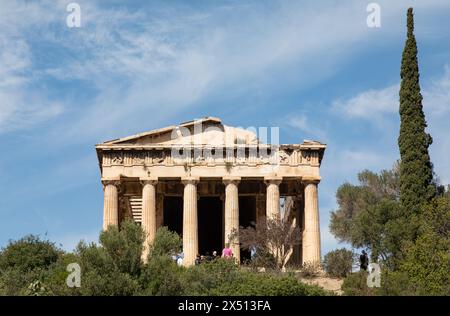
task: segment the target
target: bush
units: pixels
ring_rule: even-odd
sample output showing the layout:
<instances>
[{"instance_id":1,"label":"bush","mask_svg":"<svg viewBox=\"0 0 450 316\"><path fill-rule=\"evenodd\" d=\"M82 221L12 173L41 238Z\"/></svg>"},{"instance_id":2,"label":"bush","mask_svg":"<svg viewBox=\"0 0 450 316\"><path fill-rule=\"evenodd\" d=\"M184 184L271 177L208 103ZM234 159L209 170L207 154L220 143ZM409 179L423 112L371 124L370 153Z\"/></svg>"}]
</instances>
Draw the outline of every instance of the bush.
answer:
<instances>
[{"instance_id":1,"label":"bush","mask_svg":"<svg viewBox=\"0 0 450 316\"><path fill-rule=\"evenodd\" d=\"M351 273L355 255L352 251L342 248L332 251L325 255L323 264L325 270L329 276L334 277L346 277L350 273Z\"/></svg>"},{"instance_id":2,"label":"bush","mask_svg":"<svg viewBox=\"0 0 450 316\"><path fill-rule=\"evenodd\" d=\"M248 270L241 269L230 261L223 259L219 259L212 262L189 268L185 270L186 292L190 295L225 296L281 296L294 295L298 296L311 295L325 295L329 293L316 286L307 285L299 281L294 275L288 274L282 274L260 273Z\"/></svg>"},{"instance_id":3,"label":"bush","mask_svg":"<svg viewBox=\"0 0 450 316\"><path fill-rule=\"evenodd\" d=\"M309 278L317 277L322 271L322 266L318 263L313 263L307 262L303 264L301 269L300 274L302 277Z\"/></svg>"},{"instance_id":4,"label":"bush","mask_svg":"<svg viewBox=\"0 0 450 316\"><path fill-rule=\"evenodd\" d=\"M395 271L384 270L381 276L381 287L376 291L378 295L389 296L393 296L416 295L417 293L408 276L407 273Z\"/></svg>"},{"instance_id":5,"label":"bush","mask_svg":"<svg viewBox=\"0 0 450 316\"><path fill-rule=\"evenodd\" d=\"M349 274L344 280L342 288L344 295L353 296L371 296L376 294L375 288L369 288L367 285L367 280L368 272L363 270L358 272Z\"/></svg>"},{"instance_id":6,"label":"bush","mask_svg":"<svg viewBox=\"0 0 450 316\"><path fill-rule=\"evenodd\" d=\"M328 293L317 286L309 285L300 282L293 276L277 276L264 273L245 272L241 271L238 278L234 282L221 284L221 286L208 294L213 295L260 296L310 296L325 295Z\"/></svg>"},{"instance_id":7,"label":"bush","mask_svg":"<svg viewBox=\"0 0 450 316\"><path fill-rule=\"evenodd\" d=\"M122 223L120 231L117 227L109 227L107 231L102 231L99 238L100 242L107 254L114 263L116 267L120 272L129 274L135 276L139 275L141 267L141 254L143 249L144 233L142 228L131 220L127 220Z\"/></svg>"},{"instance_id":8,"label":"bush","mask_svg":"<svg viewBox=\"0 0 450 316\"><path fill-rule=\"evenodd\" d=\"M17 241L10 241L8 245L0 251L0 295L45 295L45 290L41 283L46 272L53 267L63 253L51 242L47 240L41 240L38 236L30 235L24 237Z\"/></svg>"},{"instance_id":9,"label":"bush","mask_svg":"<svg viewBox=\"0 0 450 316\"><path fill-rule=\"evenodd\" d=\"M28 272L37 269L45 269L57 261L59 256L62 252L51 242L47 240L41 240L38 236L28 235L17 241L10 241L8 245L0 252L0 270L14 269L23 272Z\"/></svg>"},{"instance_id":10,"label":"bush","mask_svg":"<svg viewBox=\"0 0 450 316\"><path fill-rule=\"evenodd\" d=\"M400 265L400 270L406 273L416 289L418 295L450 295L450 274L449 270L450 258L450 237L449 233L450 229L450 198L444 197L436 199L428 204L424 209L421 218L421 228L419 236L414 243L409 243L405 249L405 259Z\"/></svg>"},{"instance_id":11,"label":"bush","mask_svg":"<svg viewBox=\"0 0 450 316\"><path fill-rule=\"evenodd\" d=\"M184 295L186 285L183 281L183 276L184 268L178 266L172 259L167 256L152 256L143 270L139 281L140 287L141 285L143 295L154 295L175 296Z\"/></svg>"},{"instance_id":12,"label":"bush","mask_svg":"<svg viewBox=\"0 0 450 316\"><path fill-rule=\"evenodd\" d=\"M152 256L156 256L167 255L169 256L178 252L179 252L182 246L182 240L179 235L175 232L169 231L167 227L161 227L157 232L153 243L150 247L149 256L149 261Z\"/></svg>"},{"instance_id":13,"label":"bush","mask_svg":"<svg viewBox=\"0 0 450 316\"><path fill-rule=\"evenodd\" d=\"M238 266L233 261L220 258L188 268L178 266L169 256L181 246L180 237L164 228L159 230L154 241L147 264L141 263L142 237L142 229L135 223L125 221L120 230L112 227L100 235L100 245L80 242L75 252L66 254L57 250L50 242L42 242L35 238L22 239L17 242L13 242L1 253L0 288L0 295L90 295L99 296L128 295L325 295L329 293L316 286L303 284L292 274L257 273ZM66 269L69 263L78 263L81 268L81 288L70 288L65 284L69 273ZM24 254L30 254L29 258Z\"/></svg>"}]
</instances>

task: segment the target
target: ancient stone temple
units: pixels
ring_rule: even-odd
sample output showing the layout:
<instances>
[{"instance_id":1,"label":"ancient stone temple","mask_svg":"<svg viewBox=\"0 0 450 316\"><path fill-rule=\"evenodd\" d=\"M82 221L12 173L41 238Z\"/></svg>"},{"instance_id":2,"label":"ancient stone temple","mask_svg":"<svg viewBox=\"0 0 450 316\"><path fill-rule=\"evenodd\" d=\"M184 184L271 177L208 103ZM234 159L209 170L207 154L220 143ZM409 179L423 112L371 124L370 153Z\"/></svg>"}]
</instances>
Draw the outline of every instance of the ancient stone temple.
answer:
<instances>
[{"instance_id":1,"label":"ancient stone temple","mask_svg":"<svg viewBox=\"0 0 450 316\"><path fill-rule=\"evenodd\" d=\"M151 243L159 227L166 226L183 238L184 265L192 265L197 254L211 253L215 250L220 254L232 230L253 225L265 217L273 218L281 215L283 198L289 198L293 208L293 213L302 232L302 242L294 251L293 260L299 263L320 262L320 233L318 199L319 170L326 146L316 141L305 141L300 144L267 144L258 139L255 131L227 126L217 118L209 117L105 142L96 146L104 191L104 211L103 228L113 225L117 226L124 218L131 218L142 225L147 237L146 244ZM238 241L234 240L231 245L235 257L239 260L249 257L249 253L241 248ZM144 259L149 250L145 246Z\"/></svg>"}]
</instances>

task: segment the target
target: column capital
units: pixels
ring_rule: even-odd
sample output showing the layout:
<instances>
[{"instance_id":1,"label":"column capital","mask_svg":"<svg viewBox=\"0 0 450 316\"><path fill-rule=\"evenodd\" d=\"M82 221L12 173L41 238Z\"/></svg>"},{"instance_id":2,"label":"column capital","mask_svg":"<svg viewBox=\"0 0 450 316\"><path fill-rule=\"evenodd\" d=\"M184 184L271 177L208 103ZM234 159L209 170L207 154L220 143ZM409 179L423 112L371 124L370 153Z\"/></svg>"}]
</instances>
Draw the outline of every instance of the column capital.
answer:
<instances>
[{"instance_id":1,"label":"column capital","mask_svg":"<svg viewBox=\"0 0 450 316\"><path fill-rule=\"evenodd\" d=\"M283 178L280 176L266 176L265 178L264 176L264 181L267 185L272 184L274 184L279 185L282 181Z\"/></svg>"},{"instance_id":2,"label":"column capital","mask_svg":"<svg viewBox=\"0 0 450 316\"><path fill-rule=\"evenodd\" d=\"M111 185L115 186L120 192L121 188L121 183L120 178L102 178L101 180L103 187L104 190L106 186Z\"/></svg>"},{"instance_id":3,"label":"column capital","mask_svg":"<svg viewBox=\"0 0 450 316\"><path fill-rule=\"evenodd\" d=\"M317 185L320 181L322 179L318 178L311 178L305 177L307 178L303 178L302 177L301 182L306 185L309 184L315 184Z\"/></svg>"},{"instance_id":4,"label":"column capital","mask_svg":"<svg viewBox=\"0 0 450 316\"><path fill-rule=\"evenodd\" d=\"M222 179L223 183L226 185L230 184L231 183L237 185L238 185L241 180L241 177L235 176L224 176Z\"/></svg>"},{"instance_id":5,"label":"column capital","mask_svg":"<svg viewBox=\"0 0 450 316\"><path fill-rule=\"evenodd\" d=\"M102 178L101 181L104 186L107 185L112 185L116 186L120 185L121 181L120 177L113 177L109 178Z\"/></svg>"},{"instance_id":6,"label":"column capital","mask_svg":"<svg viewBox=\"0 0 450 316\"><path fill-rule=\"evenodd\" d=\"M141 184L144 185L148 184L155 185L157 184L158 180L158 178L156 177L143 177L139 178Z\"/></svg>"},{"instance_id":7,"label":"column capital","mask_svg":"<svg viewBox=\"0 0 450 316\"><path fill-rule=\"evenodd\" d=\"M193 184L196 185L199 181L199 177L183 177L182 179L181 177L181 182L185 185L189 184Z\"/></svg>"}]
</instances>

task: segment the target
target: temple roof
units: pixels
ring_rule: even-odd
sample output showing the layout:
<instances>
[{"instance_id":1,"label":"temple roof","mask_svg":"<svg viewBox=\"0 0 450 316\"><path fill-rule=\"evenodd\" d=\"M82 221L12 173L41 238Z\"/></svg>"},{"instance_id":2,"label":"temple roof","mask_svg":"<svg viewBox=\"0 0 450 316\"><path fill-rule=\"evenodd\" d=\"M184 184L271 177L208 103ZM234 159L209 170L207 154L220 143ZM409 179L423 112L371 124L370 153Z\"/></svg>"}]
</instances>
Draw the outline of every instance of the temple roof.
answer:
<instances>
[{"instance_id":1,"label":"temple roof","mask_svg":"<svg viewBox=\"0 0 450 316\"><path fill-rule=\"evenodd\" d=\"M257 138L256 131L237 127L233 127L222 124L221 119L214 117L205 117L200 119L196 119L175 125L152 130L145 132L104 142L95 146L99 150L106 149L129 149L134 148L171 147L175 145L210 146L232 146L259 145L264 144ZM300 144L285 144L280 146L287 147L298 147L306 149L315 149L324 150L327 146L317 141L309 140L305 140Z\"/></svg>"}]
</instances>

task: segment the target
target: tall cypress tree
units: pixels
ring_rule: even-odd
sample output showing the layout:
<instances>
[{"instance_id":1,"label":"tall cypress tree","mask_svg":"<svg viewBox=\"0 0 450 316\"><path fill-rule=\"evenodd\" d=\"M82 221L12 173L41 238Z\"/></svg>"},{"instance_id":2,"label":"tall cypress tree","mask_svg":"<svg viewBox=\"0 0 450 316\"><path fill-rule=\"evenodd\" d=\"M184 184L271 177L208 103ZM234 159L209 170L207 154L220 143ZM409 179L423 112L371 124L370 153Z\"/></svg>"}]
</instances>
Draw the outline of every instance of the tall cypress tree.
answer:
<instances>
[{"instance_id":1,"label":"tall cypress tree","mask_svg":"<svg viewBox=\"0 0 450 316\"><path fill-rule=\"evenodd\" d=\"M414 30L413 11L410 7L407 12L407 38L403 52L401 70L400 105L400 115L401 121L400 132L398 142L401 157L400 172L400 197L401 203L406 214L416 214L420 211L420 206L431 198L436 194L436 190L433 184L433 172L428 149L432 142L432 137L424 131L427 126L422 105L422 96L420 90L416 40L413 32Z\"/></svg>"}]
</instances>

